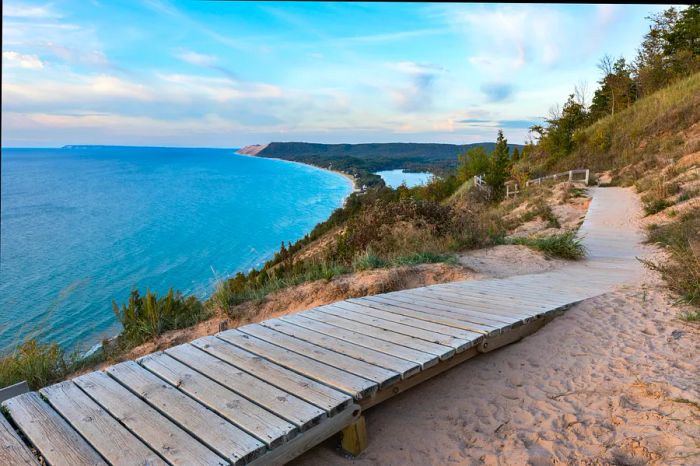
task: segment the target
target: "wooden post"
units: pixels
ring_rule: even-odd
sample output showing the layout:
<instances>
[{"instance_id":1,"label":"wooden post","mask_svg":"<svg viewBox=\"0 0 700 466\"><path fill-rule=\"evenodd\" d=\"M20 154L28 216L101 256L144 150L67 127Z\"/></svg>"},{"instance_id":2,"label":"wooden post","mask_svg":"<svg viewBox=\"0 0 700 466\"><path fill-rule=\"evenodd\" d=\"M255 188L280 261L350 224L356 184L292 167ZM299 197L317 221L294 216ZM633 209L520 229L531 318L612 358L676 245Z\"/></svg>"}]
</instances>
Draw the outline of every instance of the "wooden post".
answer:
<instances>
[{"instance_id":1,"label":"wooden post","mask_svg":"<svg viewBox=\"0 0 700 466\"><path fill-rule=\"evenodd\" d=\"M573 179L573 171L571 170L569 170L569 181L570 183Z\"/></svg>"},{"instance_id":2,"label":"wooden post","mask_svg":"<svg viewBox=\"0 0 700 466\"><path fill-rule=\"evenodd\" d=\"M586 169L585 172L585 184L588 185L589 181L589 169Z\"/></svg>"},{"instance_id":3,"label":"wooden post","mask_svg":"<svg viewBox=\"0 0 700 466\"><path fill-rule=\"evenodd\" d=\"M365 416L360 416L354 423L342 430L341 435L341 446L342 450L354 456L358 456L361 452L365 450L367 446L367 438Z\"/></svg>"}]
</instances>

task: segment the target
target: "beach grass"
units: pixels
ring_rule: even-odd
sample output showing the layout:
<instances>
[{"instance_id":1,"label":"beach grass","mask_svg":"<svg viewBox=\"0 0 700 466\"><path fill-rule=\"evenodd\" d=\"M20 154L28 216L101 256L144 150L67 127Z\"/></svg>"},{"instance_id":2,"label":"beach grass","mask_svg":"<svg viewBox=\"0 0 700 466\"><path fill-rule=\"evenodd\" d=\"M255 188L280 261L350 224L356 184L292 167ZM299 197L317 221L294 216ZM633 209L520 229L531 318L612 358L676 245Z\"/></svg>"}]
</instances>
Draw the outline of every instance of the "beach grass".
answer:
<instances>
[{"instance_id":1,"label":"beach grass","mask_svg":"<svg viewBox=\"0 0 700 466\"><path fill-rule=\"evenodd\" d=\"M578 260L584 258L586 254L586 250L580 239L577 238L575 232L568 232L564 233L540 238L531 237L525 238L509 238L503 240L504 244L509 244L524 245L536 250L540 251L551 257L573 260Z\"/></svg>"},{"instance_id":2,"label":"beach grass","mask_svg":"<svg viewBox=\"0 0 700 466\"><path fill-rule=\"evenodd\" d=\"M648 241L663 246L668 254L668 258L660 263L649 260L642 260L645 266L660 273L670 289L678 295L682 301L695 306L700 306L700 242L696 234L700 229L700 213L696 210L679 217L676 221L662 226L653 226L648 233ZM700 320L700 310L687 313L684 318L689 321Z\"/></svg>"}]
</instances>

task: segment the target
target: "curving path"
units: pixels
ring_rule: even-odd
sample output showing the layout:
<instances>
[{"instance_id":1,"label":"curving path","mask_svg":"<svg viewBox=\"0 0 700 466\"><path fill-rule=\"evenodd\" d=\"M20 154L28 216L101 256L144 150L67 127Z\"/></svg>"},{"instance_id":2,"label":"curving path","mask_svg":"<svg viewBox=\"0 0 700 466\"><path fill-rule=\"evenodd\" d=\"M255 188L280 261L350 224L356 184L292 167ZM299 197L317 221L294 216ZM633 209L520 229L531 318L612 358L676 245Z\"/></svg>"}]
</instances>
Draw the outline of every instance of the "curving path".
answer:
<instances>
[{"instance_id":1,"label":"curving path","mask_svg":"<svg viewBox=\"0 0 700 466\"><path fill-rule=\"evenodd\" d=\"M617 188L592 188L593 198L580 233L589 252L587 259L553 271L507 278L449 283L347 300L230 330L98 371L11 399L2 403L23 438L0 416L0 464L36 464L28 443L51 464L282 464L343 429L343 448L356 453L363 449L363 411L478 354L491 351L533 332L574 303L604 293L640 274L641 234L635 226L641 209L632 190Z\"/></svg>"}]
</instances>

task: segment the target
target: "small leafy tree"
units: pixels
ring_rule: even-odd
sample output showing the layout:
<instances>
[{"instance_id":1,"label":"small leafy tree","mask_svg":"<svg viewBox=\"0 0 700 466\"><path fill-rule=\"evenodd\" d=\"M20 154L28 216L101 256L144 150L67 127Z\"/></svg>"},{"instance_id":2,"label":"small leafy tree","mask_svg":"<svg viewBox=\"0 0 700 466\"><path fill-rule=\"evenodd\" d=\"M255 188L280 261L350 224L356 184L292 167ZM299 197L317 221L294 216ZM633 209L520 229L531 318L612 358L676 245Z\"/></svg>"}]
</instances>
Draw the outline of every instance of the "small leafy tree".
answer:
<instances>
[{"instance_id":1,"label":"small leafy tree","mask_svg":"<svg viewBox=\"0 0 700 466\"><path fill-rule=\"evenodd\" d=\"M478 146L470 149L466 152L458 156L459 163L458 170L458 177L461 182L467 181L474 176L484 174L489 168L489 157L483 147Z\"/></svg>"}]
</instances>

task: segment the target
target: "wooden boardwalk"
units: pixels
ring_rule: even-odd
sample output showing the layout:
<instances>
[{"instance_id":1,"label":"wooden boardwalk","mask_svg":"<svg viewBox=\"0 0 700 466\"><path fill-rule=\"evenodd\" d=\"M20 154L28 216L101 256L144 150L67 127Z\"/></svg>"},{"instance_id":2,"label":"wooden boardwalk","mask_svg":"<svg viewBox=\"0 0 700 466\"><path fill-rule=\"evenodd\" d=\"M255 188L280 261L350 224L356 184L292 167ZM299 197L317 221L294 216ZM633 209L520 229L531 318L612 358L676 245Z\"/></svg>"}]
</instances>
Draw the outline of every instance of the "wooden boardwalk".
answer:
<instances>
[{"instance_id":1,"label":"wooden boardwalk","mask_svg":"<svg viewBox=\"0 0 700 466\"><path fill-rule=\"evenodd\" d=\"M588 259L551 272L498 279L458 282L351 299L209 336L150 355L7 400L3 404L19 433L0 414L0 464L37 464L32 448L52 465L109 464L121 465L200 464L282 464L351 425L358 426L362 411L480 353L490 351L532 333L572 304L602 293L634 277L639 271L640 237L630 220L639 212L635 197L628 189L593 189L594 196L581 232L589 252Z\"/></svg>"}]
</instances>

